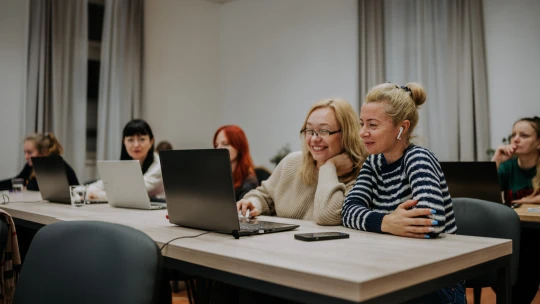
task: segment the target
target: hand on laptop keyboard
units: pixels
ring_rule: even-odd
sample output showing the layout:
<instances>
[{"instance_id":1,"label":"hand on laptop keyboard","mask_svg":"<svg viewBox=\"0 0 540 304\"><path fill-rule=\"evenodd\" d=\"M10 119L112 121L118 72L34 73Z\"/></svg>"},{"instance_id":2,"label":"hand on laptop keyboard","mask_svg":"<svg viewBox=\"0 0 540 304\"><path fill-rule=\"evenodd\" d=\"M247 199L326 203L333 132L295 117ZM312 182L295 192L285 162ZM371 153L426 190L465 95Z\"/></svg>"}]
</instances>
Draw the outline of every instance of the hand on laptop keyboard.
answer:
<instances>
[{"instance_id":1,"label":"hand on laptop keyboard","mask_svg":"<svg viewBox=\"0 0 540 304\"><path fill-rule=\"evenodd\" d=\"M238 212L238 217L241 218L249 218L247 219L251 218L250 216L250 212L251 211L247 210L245 215L242 215L241 211Z\"/></svg>"}]
</instances>

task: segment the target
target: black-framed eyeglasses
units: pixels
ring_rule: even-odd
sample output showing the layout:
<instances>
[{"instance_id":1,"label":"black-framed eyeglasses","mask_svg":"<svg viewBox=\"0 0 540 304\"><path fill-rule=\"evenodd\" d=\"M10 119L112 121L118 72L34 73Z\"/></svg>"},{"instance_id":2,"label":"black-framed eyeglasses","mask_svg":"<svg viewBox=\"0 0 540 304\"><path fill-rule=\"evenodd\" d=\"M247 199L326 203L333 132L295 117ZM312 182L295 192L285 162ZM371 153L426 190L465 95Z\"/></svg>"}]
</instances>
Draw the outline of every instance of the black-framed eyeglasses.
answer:
<instances>
[{"instance_id":1,"label":"black-framed eyeglasses","mask_svg":"<svg viewBox=\"0 0 540 304\"><path fill-rule=\"evenodd\" d=\"M318 131L316 131L309 129L304 129L300 131L302 137L304 138L309 137L313 137L311 136L315 135L322 138L335 134L339 133L343 130L339 129L341 130L332 131L323 129Z\"/></svg>"}]
</instances>

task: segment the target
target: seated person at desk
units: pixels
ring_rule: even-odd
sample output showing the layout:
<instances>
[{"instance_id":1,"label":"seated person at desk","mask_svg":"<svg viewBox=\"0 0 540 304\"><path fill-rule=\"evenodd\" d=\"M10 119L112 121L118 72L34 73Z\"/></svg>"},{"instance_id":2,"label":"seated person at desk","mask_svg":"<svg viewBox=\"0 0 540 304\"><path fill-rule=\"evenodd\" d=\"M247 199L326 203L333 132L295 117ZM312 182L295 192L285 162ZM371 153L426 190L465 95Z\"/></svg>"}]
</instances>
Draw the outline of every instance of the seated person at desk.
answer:
<instances>
[{"instance_id":1,"label":"seated person at desk","mask_svg":"<svg viewBox=\"0 0 540 304\"><path fill-rule=\"evenodd\" d=\"M163 199L165 196L161 171L158 154L154 152L154 137L150 126L143 119L134 119L126 124L123 131L123 136L121 156L120 160L137 160L140 162L147 191L151 198ZM88 199L96 201L106 201L107 199L103 182L100 180L88 186Z\"/></svg>"},{"instance_id":2,"label":"seated person at desk","mask_svg":"<svg viewBox=\"0 0 540 304\"><path fill-rule=\"evenodd\" d=\"M23 145L25 159L27 163L25 165L23 169L15 178L23 178L26 190L39 191L39 187L36 179L31 157L44 157L52 155L62 156L64 151L62 146L55 136L50 131L45 133L38 133L27 136L24 140ZM72 185L78 185L79 183L76 175L73 169L64 161L69 184ZM0 190L12 190L12 179L8 179L6 180L0 181Z\"/></svg>"},{"instance_id":3,"label":"seated person at desk","mask_svg":"<svg viewBox=\"0 0 540 304\"><path fill-rule=\"evenodd\" d=\"M432 152L410 142L414 130L418 122L418 107L425 102L426 94L423 88L414 82L403 86L386 83L374 87L367 94L360 113L361 137L370 155L364 163L354 186L347 196L342 209L342 220L345 227L361 230L417 238L434 238L440 233L456 233L456 228L451 199L441 167ZM410 303L466 303L463 283L457 283L415 300Z\"/></svg>"},{"instance_id":4,"label":"seated person at desk","mask_svg":"<svg viewBox=\"0 0 540 304\"><path fill-rule=\"evenodd\" d=\"M249 216L256 216L260 214L273 215L289 218L312 220L321 225L341 225L341 210L345 196L352 186L366 156L363 145L359 137L359 124L358 117L351 105L347 101L339 99L326 99L318 102L313 105L301 127L300 134L303 140L303 151L290 153L278 165L267 181L262 182L261 186L247 193L242 200L237 202L237 207L243 216L249 211Z\"/></svg>"},{"instance_id":5,"label":"seated person at desk","mask_svg":"<svg viewBox=\"0 0 540 304\"><path fill-rule=\"evenodd\" d=\"M235 125L227 125L221 127L215 132L213 142L214 148L222 148L230 150L229 151L234 185L236 201L242 199L246 193L258 186L258 181L255 174L254 167L250 153L247 138L243 130L239 127Z\"/></svg>"},{"instance_id":6,"label":"seated person at desk","mask_svg":"<svg viewBox=\"0 0 540 304\"><path fill-rule=\"evenodd\" d=\"M540 204L540 117L533 118L524 118L517 121L513 125L511 141L510 145L503 145L497 149L492 159L497 164L499 176L499 182L505 202L521 204ZM540 252L538 245L538 229L522 227L521 232L520 252L517 283L513 286L512 295L512 304L530 304L536 296L540 282L540 266L538 259Z\"/></svg>"},{"instance_id":7,"label":"seated person at desk","mask_svg":"<svg viewBox=\"0 0 540 304\"><path fill-rule=\"evenodd\" d=\"M506 203L531 204L540 204L540 117L524 118L515 122L513 126L510 144L498 147L492 159L497 165L499 177L499 182L502 191L503 199Z\"/></svg>"}]
</instances>

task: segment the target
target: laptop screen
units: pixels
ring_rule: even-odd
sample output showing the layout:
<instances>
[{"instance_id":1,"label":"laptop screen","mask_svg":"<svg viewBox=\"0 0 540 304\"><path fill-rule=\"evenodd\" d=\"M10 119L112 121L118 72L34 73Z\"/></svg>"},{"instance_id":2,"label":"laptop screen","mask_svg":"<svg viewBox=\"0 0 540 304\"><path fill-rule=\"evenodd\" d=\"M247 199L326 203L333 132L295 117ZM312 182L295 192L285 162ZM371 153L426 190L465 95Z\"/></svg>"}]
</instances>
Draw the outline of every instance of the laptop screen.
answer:
<instances>
[{"instance_id":1,"label":"laptop screen","mask_svg":"<svg viewBox=\"0 0 540 304\"><path fill-rule=\"evenodd\" d=\"M501 191L498 180L498 174L495 162L440 162L442 170L445 176L448 186L450 194L452 198L463 197L473 198L502 203Z\"/></svg>"}]
</instances>

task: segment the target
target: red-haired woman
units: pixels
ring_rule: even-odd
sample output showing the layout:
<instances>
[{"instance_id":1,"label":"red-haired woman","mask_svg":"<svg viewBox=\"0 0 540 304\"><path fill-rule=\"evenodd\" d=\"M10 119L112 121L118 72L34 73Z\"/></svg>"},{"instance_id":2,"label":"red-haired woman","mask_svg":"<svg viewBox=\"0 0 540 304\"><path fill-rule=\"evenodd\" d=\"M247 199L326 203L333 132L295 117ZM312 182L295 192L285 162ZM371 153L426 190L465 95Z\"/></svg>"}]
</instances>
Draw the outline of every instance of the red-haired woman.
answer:
<instances>
[{"instance_id":1,"label":"red-haired woman","mask_svg":"<svg viewBox=\"0 0 540 304\"><path fill-rule=\"evenodd\" d=\"M232 169L236 201L242 199L245 194L259 185L254 171L254 167L250 153L247 138L243 130L239 127L235 125L226 125L221 127L215 132L213 142L215 148L224 148L229 150L231 165Z\"/></svg>"}]
</instances>

